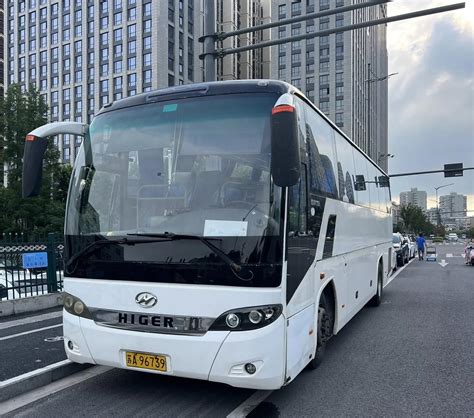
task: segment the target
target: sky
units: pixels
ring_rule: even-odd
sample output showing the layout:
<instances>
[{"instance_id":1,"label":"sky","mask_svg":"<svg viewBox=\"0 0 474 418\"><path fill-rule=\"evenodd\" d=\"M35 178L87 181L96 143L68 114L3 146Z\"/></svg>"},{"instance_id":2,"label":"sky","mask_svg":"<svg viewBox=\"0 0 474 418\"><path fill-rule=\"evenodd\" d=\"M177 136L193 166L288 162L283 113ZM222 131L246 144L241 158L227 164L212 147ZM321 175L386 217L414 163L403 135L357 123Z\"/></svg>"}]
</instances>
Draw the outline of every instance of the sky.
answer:
<instances>
[{"instance_id":1,"label":"sky","mask_svg":"<svg viewBox=\"0 0 474 418\"><path fill-rule=\"evenodd\" d=\"M465 167L474 167L474 0L466 0L466 8L454 11L387 24L388 73L399 72L389 79L389 152L395 156L389 160L389 174L441 169L445 163L463 163ZM444 178L443 173L395 178L391 179L392 199L398 201L400 192L415 187L428 193L428 207L436 207L434 187L455 183L438 191L439 196L453 192L468 195L468 216L474 216L474 170L465 172L462 178ZM460 0L395 0L387 6L389 16L461 2Z\"/></svg>"}]
</instances>

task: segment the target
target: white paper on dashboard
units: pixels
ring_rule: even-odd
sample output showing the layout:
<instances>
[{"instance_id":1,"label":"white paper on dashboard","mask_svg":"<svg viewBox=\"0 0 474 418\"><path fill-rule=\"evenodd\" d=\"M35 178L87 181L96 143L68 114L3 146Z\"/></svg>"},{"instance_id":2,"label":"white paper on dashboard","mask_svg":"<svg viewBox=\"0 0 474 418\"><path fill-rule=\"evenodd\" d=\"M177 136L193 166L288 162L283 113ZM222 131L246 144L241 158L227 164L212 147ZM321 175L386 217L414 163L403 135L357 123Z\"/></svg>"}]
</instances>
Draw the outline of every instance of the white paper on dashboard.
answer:
<instances>
[{"instance_id":1,"label":"white paper on dashboard","mask_svg":"<svg viewBox=\"0 0 474 418\"><path fill-rule=\"evenodd\" d=\"M205 220L204 232L204 236L247 236L247 229L248 221L234 221L212 220Z\"/></svg>"}]
</instances>

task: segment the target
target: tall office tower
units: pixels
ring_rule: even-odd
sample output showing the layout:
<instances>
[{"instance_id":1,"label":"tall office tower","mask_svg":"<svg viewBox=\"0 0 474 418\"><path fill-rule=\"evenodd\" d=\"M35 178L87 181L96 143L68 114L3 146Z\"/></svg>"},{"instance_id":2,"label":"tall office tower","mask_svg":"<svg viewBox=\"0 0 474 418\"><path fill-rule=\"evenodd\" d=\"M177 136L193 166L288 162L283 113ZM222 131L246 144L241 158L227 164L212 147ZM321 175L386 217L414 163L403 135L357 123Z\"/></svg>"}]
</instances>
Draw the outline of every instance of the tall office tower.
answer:
<instances>
[{"instance_id":1,"label":"tall office tower","mask_svg":"<svg viewBox=\"0 0 474 418\"><path fill-rule=\"evenodd\" d=\"M50 121L71 120L89 122L95 113L104 105L114 100L163 87L182 84L201 80L201 65L198 58L200 47L198 40L200 33L200 0L4 0L7 8L7 43L8 59L7 84L20 83L25 89L32 82L44 96L50 108ZM67 135L56 138L63 162L73 161L81 138L71 138Z\"/></svg>"},{"instance_id":2,"label":"tall office tower","mask_svg":"<svg viewBox=\"0 0 474 418\"><path fill-rule=\"evenodd\" d=\"M453 218L459 218L467 216L467 196L459 194L452 192L448 195L440 196L439 201L439 205L440 215L442 219Z\"/></svg>"},{"instance_id":3,"label":"tall office tower","mask_svg":"<svg viewBox=\"0 0 474 418\"><path fill-rule=\"evenodd\" d=\"M406 192L400 192L400 204L405 206L411 204L419 207L426 212L427 208L427 195L426 191L419 190L416 188L411 188L411 190Z\"/></svg>"},{"instance_id":4,"label":"tall office tower","mask_svg":"<svg viewBox=\"0 0 474 418\"><path fill-rule=\"evenodd\" d=\"M272 47L272 60L271 71L272 77L289 82L303 91L321 110L376 162L384 169L387 170L388 133L387 80L377 80L387 75L388 65L386 43L386 25L378 25L373 27L329 35ZM272 38L282 38L345 26L386 16L386 4L375 6L278 27L272 30ZM274 0L272 4L272 22L315 12L327 10L362 2L362 0Z\"/></svg>"},{"instance_id":5,"label":"tall office tower","mask_svg":"<svg viewBox=\"0 0 474 418\"><path fill-rule=\"evenodd\" d=\"M0 0L0 95L4 95L4 64L5 60L4 53L5 49L4 44L4 4L5 0Z\"/></svg>"},{"instance_id":6,"label":"tall office tower","mask_svg":"<svg viewBox=\"0 0 474 418\"><path fill-rule=\"evenodd\" d=\"M250 27L256 26L270 22L270 0L238 0L234 1L224 0L216 0L216 10L218 31L227 32ZM219 59L217 65L217 77L221 80L270 78L270 48L264 48L225 56L223 59ZM270 30L253 33L248 33L235 37L229 37L219 44L219 47L226 48L232 48L259 43L263 41L269 40Z\"/></svg>"}]
</instances>

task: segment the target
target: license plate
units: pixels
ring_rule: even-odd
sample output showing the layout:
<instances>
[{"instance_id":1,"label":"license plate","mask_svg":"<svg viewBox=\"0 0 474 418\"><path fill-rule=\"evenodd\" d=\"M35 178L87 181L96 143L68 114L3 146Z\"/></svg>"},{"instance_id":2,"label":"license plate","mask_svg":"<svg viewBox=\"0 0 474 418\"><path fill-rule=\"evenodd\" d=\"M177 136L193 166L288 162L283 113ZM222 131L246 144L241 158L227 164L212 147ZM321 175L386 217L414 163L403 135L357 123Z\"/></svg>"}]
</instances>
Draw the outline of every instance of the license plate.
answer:
<instances>
[{"instance_id":1,"label":"license plate","mask_svg":"<svg viewBox=\"0 0 474 418\"><path fill-rule=\"evenodd\" d=\"M150 354L135 352L126 351L125 354L127 367L139 368L158 371L163 372L167 372L167 363L166 356L160 355Z\"/></svg>"}]
</instances>

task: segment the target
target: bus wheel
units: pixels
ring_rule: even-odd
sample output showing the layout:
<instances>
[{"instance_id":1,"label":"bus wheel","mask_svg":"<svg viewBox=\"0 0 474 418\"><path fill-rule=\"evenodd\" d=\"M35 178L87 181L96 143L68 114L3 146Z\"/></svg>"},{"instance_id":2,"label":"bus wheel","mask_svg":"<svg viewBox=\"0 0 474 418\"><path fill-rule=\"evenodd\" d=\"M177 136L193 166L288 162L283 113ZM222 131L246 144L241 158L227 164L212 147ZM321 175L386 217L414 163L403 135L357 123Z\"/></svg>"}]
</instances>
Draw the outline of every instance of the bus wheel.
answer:
<instances>
[{"instance_id":1,"label":"bus wheel","mask_svg":"<svg viewBox=\"0 0 474 418\"><path fill-rule=\"evenodd\" d=\"M383 274L381 266L379 266L378 274L377 287L377 292L374 296L369 302L369 305L372 306L376 307L380 305L382 300L383 294Z\"/></svg>"},{"instance_id":2,"label":"bus wheel","mask_svg":"<svg viewBox=\"0 0 474 418\"><path fill-rule=\"evenodd\" d=\"M327 342L332 335L332 325L331 312L324 293L323 293L320 298L318 310L318 320L317 341L317 345L314 356L308 364L308 369L314 370L321 364L324 355Z\"/></svg>"}]
</instances>

